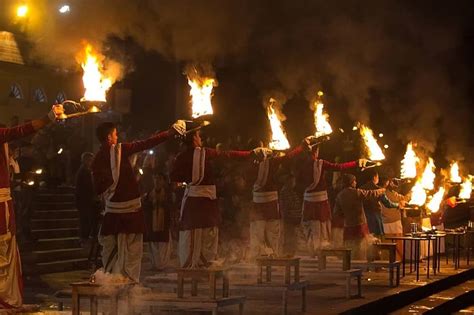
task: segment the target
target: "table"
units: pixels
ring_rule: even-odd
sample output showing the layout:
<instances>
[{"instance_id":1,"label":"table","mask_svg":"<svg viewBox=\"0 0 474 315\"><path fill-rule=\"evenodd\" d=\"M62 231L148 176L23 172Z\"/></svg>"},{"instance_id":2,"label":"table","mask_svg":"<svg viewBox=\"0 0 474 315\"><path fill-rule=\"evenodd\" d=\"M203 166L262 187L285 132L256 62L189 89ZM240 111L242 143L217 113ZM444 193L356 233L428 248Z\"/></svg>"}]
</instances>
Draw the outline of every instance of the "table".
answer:
<instances>
[{"instance_id":1,"label":"table","mask_svg":"<svg viewBox=\"0 0 474 315\"><path fill-rule=\"evenodd\" d=\"M452 249L453 253L453 257L454 269L458 269L460 265L460 249L461 237L467 234L466 233L465 231L454 231L446 230L442 232L444 232L446 236L452 236L453 240L453 245ZM446 263L448 264L449 260L448 249L446 245Z\"/></svg>"},{"instance_id":2,"label":"table","mask_svg":"<svg viewBox=\"0 0 474 315\"><path fill-rule=\"evenodd\" d=\"M405 276L405 268L406 264L405 260L406 256L406 241L410 241L410 272L412 272L412 249L413 243L415 247L414 250L415 258L414 262L414 266L416 273L416 281L419 281L419 270L421 241L428 241L427 270L427 278L429 278L430 268L430 256L431 242L433 242L433 253L432 257L433 261L432 267L433 269L433 273L436 274L439 265L438 262L439 261L438 256L438 237L430 234L422 234L415 237L407 235L408 236L396 236L386 237L387 240L391 240L394 242L397 240L403 240L402 263L402 276Z\"/></svg>"},{"instance_id":3,"label":"table","mask_svg":"<svg viewBox=\"0 0 474 315\"><path fill-rule=\"evenodd\" d=\"M83 296L90 296L90 311L91 315L98 315L98 298L109 298L111 301L111 306L110 313L114 315L118 313L118 300L121 295L128 297L128 290L135 284L127 283L123 283L119 284L109 283L106 285L88 282L75 282L71 283L72 291L72 315L78 315L81 313L80 306L80 298Z\"/></svg>"},{"instance_id":4,"label":"table","mask_svg":"<svg viewBox=\"0 0 474 315\"><path fill-rule=\"evenodd\" d=\"M294 282L299 282L300 278L300 271L299 267L300 263L300 258L257 258L257 265L259 268L259 272L257 281L260 285L263 281L263 272L264 266L266 271L266 282L271 282L272 266L276 266L285 267L284 280L286 285L291 283L291 267L295 268L294 269Z\"/></svg>"},{"instance_id":5,"label":"table","mask_svg":"<svg viewBox=\"0 0 474 315\"><path fill-rule=\"evenodd\" d=\"M318 255L318 259L319 269L321 270L325 270L326 268L326 257L329 256L333 256L342 257L342 269L343 271L352 269L351 268L351 249L347 248L333 248L329 249L321 249Z\"/></svg>"},{"instance_id":6,"label":"table","mask_svg":"<svg viewBox=\"0 0 474 315\"><path fill-rule=\"evenodd\" d=\"M177 278L178 282L177 295L178 298L184 298L184 278L191 278L192 283L191 290L191 296L197 296L198 288L198 280L203 279L208 279L209 283L209 299L216 299L216 281L218 278L222 278L223 284L223 298L229 297L229 279L227 273L227 269L223 268L202 269L198 268L182 268L177 270Z\"/></svg>"},{"instance_id":7,"label":"table","mask_svg":"<svg viewBox=\"0 0 474 315\"><path fill-rule=\"evenodd\" d=\"M465 231L466 233L466 258L467 264L469 267L470 263L470 255L473 248L472 246L472 242L474 233L474 229L469 229Z\"/></svg>"}]
</instances>

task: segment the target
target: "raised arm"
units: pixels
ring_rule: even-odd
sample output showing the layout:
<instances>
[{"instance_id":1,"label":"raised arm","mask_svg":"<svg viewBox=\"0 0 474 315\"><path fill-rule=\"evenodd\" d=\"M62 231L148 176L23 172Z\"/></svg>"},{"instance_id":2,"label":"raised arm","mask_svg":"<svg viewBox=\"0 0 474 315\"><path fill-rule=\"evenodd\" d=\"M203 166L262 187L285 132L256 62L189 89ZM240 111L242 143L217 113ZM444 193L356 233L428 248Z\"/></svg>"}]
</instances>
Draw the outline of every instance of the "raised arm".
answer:
<instances>
[{"instance_id":1,"label":"raised arm","mask_svg":"<svg viewBox=\"0 0 474 315\"><path fill-rule=\"evenodd\" d=\"M340 171L357 167L358 165L358 161L354 161L342 163L334 163L324 160L323 159L323 163L322 168L327 170Z\"/></svg>"},{"instance_id":2,"label":"raised arm","mask_svg":"<svg viewBox=\"0 0 474 315\"><path fill-rule=\"evenodd\" d=\"M361 199L378 198L386 193L384 188L380 188L382 189L370 190L360 189L356 189L358 197Z\"/></svg>"},{"instance_id":3,"label":"raised arm","mask_svg":"<svg viewBox=\"0 0 474 315\"><path fill-rule=\"evenodd\" d=\"M138 152L150 149L167 140L173 135L175 134L173 130L169 129L170 130L163 131L155 134L148 138L144 140L140 140L127 143L122 143L122 150L123 154L131 155Z\"/></svg>"},{"instance_id":4,"label":"raised arm","mask_svg":"<svg viewBox=\"0 0 474 315\"><path fill-rule=\"evenodd\" d=\"M232 159L236 159L238 160L247 158L252 155L252 151L246 151L226 150L218 150L210 148L205 148L206 152L206 156L210 158L220 157Z\"/></svg>"},{"instance_id":5,"label":"raised arm","mask_svg":"<svg viewBox=\"0 0 474 315\"><path fill-rule=\"evenodd\" d=\"M273 159L278 160L284 161L285 160L291 159L304 152L304 148L303 145L299 145L286 154L284 155L273 158Z\"/></svg>"},{"instance_id":6,"label":"raised arm","mask_svg":"<svg viewBox=\"0 0 474 315\"><path fill-rule=\"evenodd\" d=\"M387 194L384 194L379 197L379 201L387 208L398 208L399 204L395 202L393 202L385 195Z\"/></svg>"}]
</instances>

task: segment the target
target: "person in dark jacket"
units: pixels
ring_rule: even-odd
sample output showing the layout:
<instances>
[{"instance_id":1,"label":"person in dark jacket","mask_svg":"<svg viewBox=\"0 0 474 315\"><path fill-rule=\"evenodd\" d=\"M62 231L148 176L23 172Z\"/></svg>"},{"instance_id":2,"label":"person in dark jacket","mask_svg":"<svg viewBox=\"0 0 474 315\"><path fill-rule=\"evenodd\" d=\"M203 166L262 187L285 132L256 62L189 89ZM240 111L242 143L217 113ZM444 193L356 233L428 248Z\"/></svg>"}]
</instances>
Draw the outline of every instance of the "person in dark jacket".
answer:
<instances>
[{"instance_id":1,"label":"person in dark jacket","mask_svg":"<svg viewBox=\"0 0 474 315\"><path fill-rule=\"evenodd\" d=\"M80 225L80 230L81 246L91 237L94 237L97 229L97 221L98 215L96 209L96 196L94 190L91 168L93 158L93 154L89 152L84 152L81 156L81 165L76 174L75 183L75 199L77 210L79 211Z\"/></svg>"}]
</instances>

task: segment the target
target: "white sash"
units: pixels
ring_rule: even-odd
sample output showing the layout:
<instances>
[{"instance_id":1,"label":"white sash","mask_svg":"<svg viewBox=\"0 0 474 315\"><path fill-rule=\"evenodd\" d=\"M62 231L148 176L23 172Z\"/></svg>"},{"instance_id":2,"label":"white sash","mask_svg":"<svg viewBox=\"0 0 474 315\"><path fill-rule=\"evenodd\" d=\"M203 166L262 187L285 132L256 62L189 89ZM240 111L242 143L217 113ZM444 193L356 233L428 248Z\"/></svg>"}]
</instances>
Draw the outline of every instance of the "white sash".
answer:
<instances>
[{"instance_id":1,"label":"white sash","mask_svg":"<svg viewBox=\"0 0 474 315\"><path fill-rule=\"evenodd\" d=\"M313 181L311 185L306 188L305 192L308 192L315 189L317 186L319 184L322 171L323 160L319 159L316 159L313 163Z\"/></svg>"},{"instance_id":2,"label":"white sash","mask_svg":"<svg viewBox=\"0 0 474 315\"><path fill-rule=\"evenodd\" d=\"M186 186L183 197L181 205L180 214L180 221L182 218L185 204L188 197L204 197L213 200L217 199L216 190L215 185L200 185L200 184L204 178L205 170L205 159L206 153L205 148L200 147L196 147L193 152L192 177L192 181Z\"/></svg>"},{"instance_id":3,"label":"white sash","mask_svg":"<svg viewBox=\"0 0 474 315\"><path fill-rule=\"evenodd\" d=\"M111 200L115 193L115 190L118 184L119 179L120 175L121 157L121 143L111 146L110 151L110 162L113 182L111 186L104 192L105 206L105 213L129 213L136 212L141 206L141 201L139 197L138 198L122 202L112 202Z\"/></svg>"},{"instance_id":4,"label":"white sash","mask_svg":"<svg viewBox=\"0 0 474 315\"><path fill-rule=\"evenodd\" d=\"M253 191L255 192L261 189L266 185L268 178L269 173L270 163L269 159L266 159L259 163L258 169L258 173L257 178L255 184L254 182Z\"/></svg>"},{"instance_id":5,"label":"white sash","mask_svg":"<svg viewBox=\"0 0 474 315\"><path fill-rule=\"evenodd\" d=\"M277 191L259 192L255 192L254 190L253 195L253 202L256 203L266 203L278 200L278 193Z\"/></svg>"},{"instance_id":6,"label":"white sash","mask_svg":"<svg viewBox=\"0 0 474 315\"><path fill-rule=\"evenodd\" d=\"M0 241L7 240L11 238L11 232L9 229L10 210L8 205L8 201L12 200L11 195L10 188L0 188L0 203L4 203L5 207L5 219L6 233L1 235L0 236Z\"/></svg>"},{"instance_id":7,"label":"white sash","mask_svg":"<svg viewBox=\"0 0 474 315\"><path fill-rule=\"evenodd\" d=\"M328 200L328 196L327 191L321 191L309 192L305 191L304 195L304 199L305 201L314 202L319 202Z\"/></svg>"}]
</instances>

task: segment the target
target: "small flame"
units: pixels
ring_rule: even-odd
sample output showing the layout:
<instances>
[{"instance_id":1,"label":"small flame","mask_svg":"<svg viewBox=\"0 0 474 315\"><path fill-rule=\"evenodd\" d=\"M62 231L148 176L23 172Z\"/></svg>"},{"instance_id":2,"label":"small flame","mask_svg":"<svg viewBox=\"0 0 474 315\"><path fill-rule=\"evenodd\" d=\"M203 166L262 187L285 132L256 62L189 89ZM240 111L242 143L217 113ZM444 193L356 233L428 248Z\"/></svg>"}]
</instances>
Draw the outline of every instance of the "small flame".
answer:
<instances>
[{"instance_id":1,"label":"small flame","mask_svg":"<svg viewBox=\"0 0 474 315\"><path fill-rule=\"evenodd\" d=\"M450 181L454 183L460 183L462 182L462 178L460 177L459 170L459 166L457 162L453 162L450 169Z\"/></svg>"},{"instance_id":2,"label":"small flame","mask_svg":"<svg viewBox=\"0 0 474 315\"><path fill-rule=\"evenodd\" d=\"M276 99L270 98L268 107L267 108L267 115L270 123L272 134L272 138L269 144L270 149L275 150L287 150L290 146L285 133L282 126L279 116L282 116L275 107Z\"/></svg>"},{"instance_id":3,"label":"small flame","mask_svg":"<svg viewBox=\"0 0 474 315\"><path fill-rule=\"evenodd\" d=\"M436 176L434 172L435 171L435 167L434 162L432 158L429 158L428 162L426 166L422 176L421 181L423 188L429 190L433 190L434 188L434 181Z\"/></svg>"},{"instance_id":4,"label":"small flame","mask_svg":"<svg viewBox=\"0 0 474 315\"><path fill-rule=\"evenodd\" d=\"M422 180L418 180L411 190L412 195L410 200L409 203L411 205L423 206L425 204L426 200L427 197L426 192L423 188L421 181Z\"/></svg>"},{"instance_id":5,"label":"small flame","mask_svg":"<svg viewBox=\"0 0 474 315\"><path fill-rule=\"evenodd\" d=\"M80 101L97 101L106 102L106 94L112 85L112 79L104 75L103 70L103 66L102 61L104 57L94 51L92 46L89 44L87 44L84 51L84 59L81 63L84 72L83 77L83 82L85 90L84 96Z\"/></svg>"},{"instance_id":6,"label":"small flame","mask_svg":"<svg viewBox=\"0 0 474 315\"><path fill-rule=\"evenodd\" d=\"M196 76L196 77L192 79L188 77L188 83L191 88L190 92L192 105L192 117L195 118L206 115L213 115L213 110L211 101L213 94L212 95L213 88L216 84L215 79L207 77L200 77Z\"/></svg>"},{"instance_id":7,"label":"small flame","mask_svg":"<svg viewBox=\"0 0 474 315\"><path fill-rule=\"evenodd\" d=\"M319 91L318 94L318 98L315 102L314 119L316 129L315 136L319 137L331 134L333 131L328 121L329 116L328 114L323 112L324 106L322 102L322 100L323 92Z\"/></svg>"},{"instance_id":8,"label":"small flame","mask_svg":"<svg viewBox=\"0 0 474 315\"><path fill-rule=\"evenodd\" d=\"M439 211L440 205L443 199L445 191L444 187L440 187L438 191L433 195L432 199L428 202L427 207L432 213L435 213Z\"/></svg>"},{"instance_id":9,"label":"small flame","mask_svg":"<svg viewBox=\"0 0 474 315\"><path fill-rule=\"evenodd\" d=\"M402 179L409 178L415 178L417 173L417 171L416 166L419 161L419 159L414 152L412 142L408 143L406 152L404 156L404 158L401 162L401 177Z\"/></svg>"},{"instance_id":10,"label":"small flame","mask_svg":"<svg viewBox=\"0 0 474 315\"><path fill-rule=\"evenodd\" d=\"M471 198L472 188L472 177L470 174L464 181L461 185L461 189L459 194L459 198L464 199L469 199Z\"/></svg>"},{"instance_id":11,"label":"small flame","mask_svg":"<svg viewBox=\"0 0 474 315\"><path fill-rule=\"evenodd\" d=\"M364 140L367 150L368 156L369 154L369 159L375 161L379 161L385 159L385 155L384 155L373 134L373 131L369 128L362 124L359 124L358 128L359 126L360 133Z\"/></svg>"}]
</instances>

